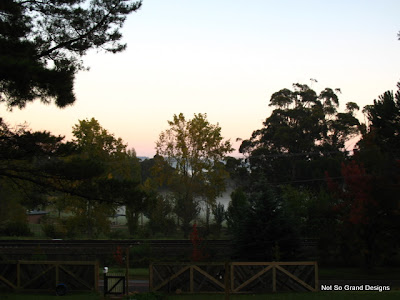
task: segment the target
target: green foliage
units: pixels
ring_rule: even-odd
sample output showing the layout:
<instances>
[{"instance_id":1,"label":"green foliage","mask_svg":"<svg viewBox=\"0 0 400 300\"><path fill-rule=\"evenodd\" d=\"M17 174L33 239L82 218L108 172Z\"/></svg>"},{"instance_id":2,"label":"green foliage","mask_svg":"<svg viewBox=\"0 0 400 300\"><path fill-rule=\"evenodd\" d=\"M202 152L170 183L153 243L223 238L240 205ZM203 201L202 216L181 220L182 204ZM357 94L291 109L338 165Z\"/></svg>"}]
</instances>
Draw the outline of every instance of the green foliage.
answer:
<instances>
[{"instance_id":1,"label":"green foliage","mask_svg":"<svg viewBox=\"0 0 400 300\"><path fill-rule=\"evenodd\" d=\"M30 230L28 225L26 221L25 222L17 221L10 221L4 224L3 223L0 233L0 235L11 236L32 236L33 234Z\"/></svg>"},{"instance_id":2,"label":"green foliage","mask_svg":"<svg viewBox=\"0 0 400 300\"><path fill-rule=\"evenodd\" d=\"M79 124L73 126L74 142L86 157L92 157L101 158L104 160L109 160L114 157L122 156L126 149L126 145L124 145L121 138L115 138L114 135L109 133L106 129L102 128L97 120L93 118L89 120L79 120Z\"/></svg>"},{"instance_id":3,"label":"green foliage","mask_svg":"<svg viewBox=\"0 0 400 300\"><path fill-rule=\"evenodd\" d=\"M227 157L225 161L225 168L226 170L229 174L229 179L233 181L233 183L237 186L244 186L248 185L250 180L249 171L248 165L246 165L245 159L241 158Z\"/></svg>"},{"instance_id":4,"label":"green foliage","mask_svg":"<svg viewBox=\"0 0 400 300\"><path fill-rule=\"evenodd\" d=\"M81 233L91 236L108 235L110 228L110 220L119 205L126 205L126 211L129 227L135 231L136 227L132 228L137 222L136 218L142 208L144 199L140 187L140 165L133 150L127 151L126 146L120 138L116 138L99 124L96 119L80 120L78 124L73 127L74 141L80 154L67 158L66 162L68 170L78 161L82 161L88 168L91 164L93 168L80 171L80 167L75 169L81 177L73 175L74 180L71 187L80 192L78 197L70 197L69 206L74 215L70 219L71 226Z\"/></svg>"},{"instance_id":5,"label":"green foliage","mask_svg":"<svg viewBox=\"0 0 400 300\"><path fill-rule=\"evenodd\" d=\"M162 233L163 236L171 236L176 230L176 225L172 215L173 211L173 200L168 196L157 195L153 195L153 197L149 199L150 201L148 211L145 215L150 219L147 225L150 230L152 234L158 233Z\"/></svg>"},{"instance_id":6,"label":"green foliage","mask_svg":"<svg viewBox=\"0 0 400 300\"><path fill-rule=\"evenodd\" d=\"M222 163L226 154L233 150L230 141L223 141L221 134L221 129L218 125L213 125L208 122L206 114L195 114L193 119L187 121L182 113L178 115L174 115L173 121L168 121L170 128L160 134L159 139L156 144L157 155L158 155L155 168L159 170L159 185L166 183L173 194L175 199L175 212L181 220L181 226L184 233L184 238L188 236L191 227L190 223L199 213L199 198L205 199L209 206L215 204L215 198L221 194L225 188L225 181L227 174ZM164 158L165 158L171 168L166 168Z\"/></svg>"},{"instance_id":7,"label":"green foliage","mask_svg":"<svg viewBox=\"0 0 400 300\"><path fill-rule=\"evenodd\" d=\"M239 188L231 193L231 200L228 207L227 211L226 216L228 227L231 231L238 231L242 227L242 223L243 219L242 216L247 214L247 210L249 209L250 205L244 192L242 188Z\"/></svg>"},{"instance_id":8,"label":"green foliage","mask_svg":"<svg viewBox=\"0 0 400 300\"><path fill-rule=\"evenodd\" d=\"M111 229L108 236L109 239L117 240L119 239L123 240L131 238L130 237L129 232L127 230L123 229Z\"/></svg>"},{"instance_id":9,"label":"green foliage","mask_svg":"<svg viewBox=\"0 0 400 300\"><path fill-rule=\"evenodd\" d=\"M232 200L228 208L227 218L229 229L233 237L237 258L252 261L269 261L278 257L284 259L292 259L295 255L294 251L297 244L298 233L296 225L291 216L284 211L281 196L269 185L264 180L260 179L251 185L246 192L240 189L231 194Z\"/></svg>"},{"instance_id":10,"label":"green foliage","mask_svg":"<svg viewBox=\"0 0 400 300\"><path fill-rule=\"evenodd\" d=\"M215 235L217 238L219 237L221 232L222 226L223 221L226 219L226 214L224 205L220 203L218 203L213 207L212 212L214 217L215 227Z\"/></svg>"},{"instance_id":11,"label":"green foliage","mask_svg":"<svg viewBox=\"0 0 400 300\"><path fill-rule=\"evenodd\" d=\"M1 175L0 177L0 235L11 236L31 236L32 234L28 226L27 221L26 209L21 205L22 197L21 193L16 190L16 186L7 180L2 180Z\"/></svg>"},{"instance_id":12,"label":"green foliage","mask_svg":"<svg viewBox=\"0 0 400 300\"><path fill-rule=\"evenodd\" d=\"M50 223L45 223L41 225L43 231L47 238L48 237L53 239L56 238L61 238L61 236L60 236L56 233L56 229L54 224Z\"/></svg>"},{"instance_id":13,"label":"green foliage","mask_svg":"<svg viewBox=\"0 0 400 300\"><path fill-rule=\"evenodd\" d=\"M133 246L130 250L130 260L131 266L136 268L139 267L148 267L150 263L155 260L154 259L152 253L150 244L146 242L143 242L138 245Z\"/></svg>"},{"instance_id":14,"label":"green foliage","mask_svg":"<svg viewBox=\"0 0 400 300\"><path fill-rule=\"evenodd\" d=\"M128 211L141 209L144 200L140 187L140 167L134 151L126 151L126 147L121 140L101 127L97 120L93 119L80 121L73 129L75 140L71 143L64 143L62 137L56 137L47 132L32 132L25 127L10 129L1 119L0 126L1 133L0 138L0 182L2 186L1 192L6 192L7 196L0 197L3 212L16 212L18 205L23 204L32 208L42 205L54 205L60 216L63 211L73 212L74 216L48 224L44 228L47 235L53 237L74 237L77 233L96 237L100 234L107 234L109 230L109 217L113 216L117 206L127 204ZM10 217L4 215L3 221ZM17 201L12 201L11 196Z\"/></svg>"},{"instance_id":15,"label":"green foliage","mask_svg":"<svg viewBox=\"0 0 400 300\"><path fill-rule=\"evenodd\" d=\"M71 181L69 176L64 177L58 168L58 162L68 155L76 153L76 150L72 144L63 141L64 137L54 136L48 132L33 132L25 126L20 126L16 128L10 128L0 117L0 179L10 192L19 199L19 204L26 203L32 208L46 204L42 195L54 190L65 191L67 187L59 184L60 180ZM73 193L74 189L69 191Z\"/></svg>"},{"instance_id":16,"label":"green foliage","mask_svg":"<svg viewBox=\"0 0 400 300\"><path fill-rule=\"evenodd\" d=\"M54 99L57 106L62 107L71 104L75 101L73 87L76 71L84 69L81 59L90 49L101 49L107 52L115 53L124 50L126 45L119 43L122 36L120 32L127 15L139 9L142 1L135 2L128 0L112 0L86 1L78 0L38 1L6 0L1 2L0 9L1 18L0 45L0 102L5 102L11 108L17 106L21 108L25 106L27 102L39 99L46 104Z\"/></svg>"},{"instance_id":17,"label":"green foliage","mask_svg":"<svg viewBox=\"0 0 400 300\"><path fill-rule=\"evenodd\" d=\"M326 230L330 225L328 224L332 223L332 219L328 213L332 208L332 200L324 189L317 192L305 187L295 187L290 185L280 186L280 190L282 198L282 209L285 213L290 218L302 237L309 238L320 238L326 234Z\"/></svg>"}]
</instances>

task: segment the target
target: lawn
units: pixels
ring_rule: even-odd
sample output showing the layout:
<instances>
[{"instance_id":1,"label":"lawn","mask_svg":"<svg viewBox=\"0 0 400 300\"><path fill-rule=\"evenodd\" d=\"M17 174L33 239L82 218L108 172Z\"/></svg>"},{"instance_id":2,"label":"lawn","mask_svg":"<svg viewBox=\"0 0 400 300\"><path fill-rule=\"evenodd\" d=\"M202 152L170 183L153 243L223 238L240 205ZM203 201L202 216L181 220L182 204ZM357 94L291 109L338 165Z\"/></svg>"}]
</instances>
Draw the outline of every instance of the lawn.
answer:
<instances>
[{"instance_id":1,"label":"lawn","mask_svg":"<svg viewBox=\"0 0 400 300\"><path fill-rule=\"evenodd\" d=\"M25 293L15 294L13 293L3 294L2 295L0 291L0 299L3 300L42 300L60 299L60 296L53 295L47 294L29 294ZM68 294L64 296L61 297L61 299L66 300L96 300L103 299L103 297L98 294L90 293L83 293L81 294Z\"/></svg>"},{"instance_id":2,"label":"lawn","mask_svg":"<svg viewBox=\"0 0 400 300\"><path fill-rule=\"evenodd\" d=\"M366 300L381 299L400 299L400 291L392 291L388 292L328 292L288 293L264 294L230 295L229 299L232 300L295 300L312 300L321 299L334 300L338 299L343 300L362 299ZM226 295L220 294L194 294L192 295L186 294L180 295L169 295L160 299L167 300L224 300ZM42 294L0 294L0 300L44 300L59 299L61 298L58 296ZM110 299L98 294L74 294L63 296L61 299L70 300L95 300ZM158 300L157 298L149 297L145 297L145 295L137 296L133 295L124 299L139 299Z\"/></svg>"},{"instance_id":3,"label":"lawn","mask_svg":"<svg viewBox=\"0 0 400 300\"><path fill-rule=\"evenodd\" d=\"M393 291L389 292L381 292L383 293L375 292L321 292L311 293L313 292L305 293L279 293L275 294L237 295L230 295L230 300L266 300L264 299L273 300L308 300L323 299L334 300L338 299L342 300L365 299L363 300L384 299L400 299L400 291ZM222 300L226 299L224 295L171 295L166 298L166 300Z\"/></svg>"},{"instance_id":4,"label":"lawn","mask_svg":"<svg viewBox=\"0 0 400 300\"><path fill-rule=\"evenodd\" d=\"M368 270L360 268L352 268L324 267L319 267L319 278L325 280L334 279L357 280L387 280L400 279L399 275L400 273L400 268L392 267L393 268L385 267L386 268L381 267Z\"/></svg>"}]
</instances>

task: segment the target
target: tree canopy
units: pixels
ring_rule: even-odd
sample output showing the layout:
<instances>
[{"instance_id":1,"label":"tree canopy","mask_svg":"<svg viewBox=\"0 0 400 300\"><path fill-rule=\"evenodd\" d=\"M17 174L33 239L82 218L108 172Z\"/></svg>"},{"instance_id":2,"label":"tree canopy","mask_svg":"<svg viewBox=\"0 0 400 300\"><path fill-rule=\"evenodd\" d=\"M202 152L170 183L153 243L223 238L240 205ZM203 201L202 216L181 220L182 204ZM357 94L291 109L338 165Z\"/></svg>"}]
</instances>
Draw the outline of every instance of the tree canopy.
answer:
<instances>
[{"instance_id":1,"label":"tree canopy","mask_svg":"<svg viewBox=\"0 0 400 300\"><path fill-rule=\"evenodd\" d=\"M53 100L57 106L62 107L71 104L76 100L73 91L74 80L76 72L84 68L81 58L91 49L101 49L107 52L117 53L125 49L127 45L120 43L122 36L120 31L128 14L137 10L141 7L142 1L122 0L98 0L94 1L80 0L31 1L17 0L5 0L0 2L0 101L6 103L9 108L16 107L24 107L27 102L39 99L46 104Z\"/></svg>"},{"instance_id":2,"label":"tree canopy","mask_svg":"<svg viewBox=\"0 0 400 300\"><path fill-rule=\"evenodd\" d=\"M198 202L196 198L200 197L206 199L207 203L212 203L219 194L224 190L225 184L224 180L227 176L222 164L225 155L233 150L229 140L224 141L221 135L221 126L210 124L206 114L195 114L193 119L187 121L182 113L178 115L174 115L173 120L168 122L170 128L160 134L159 139L156 145L157 155L164 157L172 168L168 176L169 186L174 195L176 203L176 213L182 220L182 226L185 236L189 233L191 227L190 223L197 215L199 211ZM161 167L165 170L169 170L164 167L161 161Z\"/></svg>"},{"instance_id":3,"label":"tree canopy","mask_svg":"<svg viewBox=\"0 0 400 300\"><path fill-rule=\"evenodd\" d=\"M369 129L364 136L368 135L375 140L376 144L381 148L381 150L389 154L394 158L400 158L400 82L397 84L398 90L395 94L391 91L387 91L378 97L378 99L374 101L373 105L369 105L365 106L363 111L367 114L368 119L370 123Z\"/></svg>"},{"instance_id":4,"label":"tree canopy","mask_svg":"<svg viewBox=\"0 0 400 300\"><path fill-rule=\"evenodd\" d=\"M263 123L264 127L253 132L250 138L242 142L239 151L249 156L252 169L265 170L269 173L266 177L272 182L289 182L309 180L313 177L323 178L323 173L317 174L312 173L322 167L314 164L321 162L321 157L328 159L335 156L343 156L346 152L344 143L359 132L359 122L353 113L359 108L356 103L351 102L347 103L345 112L338 112L339 104L338 94L339 90L325 89L318 94L306 85L300 84L293 84L294 90L283 89L271 95L269 106L276 107L271 114Z\"/></svg>"}]
</instances>

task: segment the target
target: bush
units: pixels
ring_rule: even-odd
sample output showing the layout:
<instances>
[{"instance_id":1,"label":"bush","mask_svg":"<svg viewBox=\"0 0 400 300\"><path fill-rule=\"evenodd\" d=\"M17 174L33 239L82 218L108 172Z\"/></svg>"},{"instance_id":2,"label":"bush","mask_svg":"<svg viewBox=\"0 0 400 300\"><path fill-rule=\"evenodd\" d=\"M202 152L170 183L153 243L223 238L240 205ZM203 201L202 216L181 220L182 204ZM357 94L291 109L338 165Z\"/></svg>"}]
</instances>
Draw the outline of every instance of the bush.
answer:
<instances>
[{"instance_id":1,"label":"bush","mask_svg":"<svg viewBox=\"0 0 400 300\"><path fill-rule=\"evenodd\" d=\"M54 224L44 223L46 224L42 224L42 229L44 233L47 237L54 238L56 237L56 232Z\"/></svg>"},{"instance_id":2,"label":"bush","mask_svg":"<svg viewBox=\"0 0 400 300\"><path fill-rule=\"evenodd\" d=\"M141 243L143 244L137 245L135 246L130 249L131 265L137 267L148 267L153 258L152 257L150 244L146 243Z\"/></svg>"},{"instance_id":3,"label":"bush","mask_svg":"<svg viewBox=\"0 0 400 300\"><path fill-rule=\"evenodd\" d=\"M121 229L114 229L113 231L112 229L108 235L108 237L111 239L129 239L129 232L127 230Z\"/></svg>"},{"instance_id":4,"label":"bush","mask_svg":"<svg viewBox=\"0 0 400 300\"><path fill-rule=\"evenodd\" d=\"M49 222L47 222L42 224L42 229L45 235L50 238L55 239L63 239L67 237L67 231L64 225L62 224L55 223Z\"/></svg>"},{"instance_id":5,"label":"bush","mask_svg":"<svg viewBox=\"0 0 400 300\"><path fill-rule=\"evenodd\" d=\"M13 221L15 222L7 222L3 228L2 227L1 233L7 236L32 236L33 234L29 228L28 224L25 222L17 221Z\"/></svg>"}]
</instances>

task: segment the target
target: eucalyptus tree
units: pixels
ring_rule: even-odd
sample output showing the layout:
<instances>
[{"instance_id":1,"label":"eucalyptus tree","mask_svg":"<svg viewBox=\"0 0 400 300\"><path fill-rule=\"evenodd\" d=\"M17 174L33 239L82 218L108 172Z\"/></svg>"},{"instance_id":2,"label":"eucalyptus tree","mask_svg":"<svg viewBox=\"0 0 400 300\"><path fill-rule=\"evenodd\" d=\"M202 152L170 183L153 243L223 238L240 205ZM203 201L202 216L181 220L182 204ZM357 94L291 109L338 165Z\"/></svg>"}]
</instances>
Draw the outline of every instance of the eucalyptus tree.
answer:
<instances>
[{"instance_id":1,"label":"eucalyptus tree","mask_svg":"<svg viewBox=\"0 0 400 300\"><path fill-rule=\"evenodd\" d=\"M168 164L174 168L167 170L164 166L160 171L159 175L164 177L175 200L175 212L182 223L181 226L185 237L187 237L191 229L190 222L196 218L200 210L199 203L200 199L206 199L206 205L213 205L217 196L220 195L225 188L225 180L228 174L225 170L222 162L225 156L233 150L229 140L224 140L221 134L221 128L218 124L214 125L209 122L206 114L195 114L193 119L187 120L181 112L179 115L174 115L173 120L168 122L169 128L161 133L156 144L157 155L164 157ZM168 176L161 171L163 169L169 172Z\"/></svg>"},{"instance_id":2,"label":"eucalyptus tree","mask_svg":"<svg viewBox=\"0 0 400 300\"><path fill-rule=\"evenodd\" d=\"M359 122L353 113L359 109L356 103L350 102L346 105L346 112L338 112L339 104L338 94L341 90L326 88L318 94L306 85L294 84L294 90L284 89L272 94L269 105L274 108L271 114L263 123L263 128L253 131L251 138L242 142L239 151L248 156L251 168L255 171L264 173L270 183L283 183L309 181L314 178L323 179L324 168L329 167L329 161L335 157L342 157L346 155L345 142L359 133Z\"/></svg>"}]
</instances>

